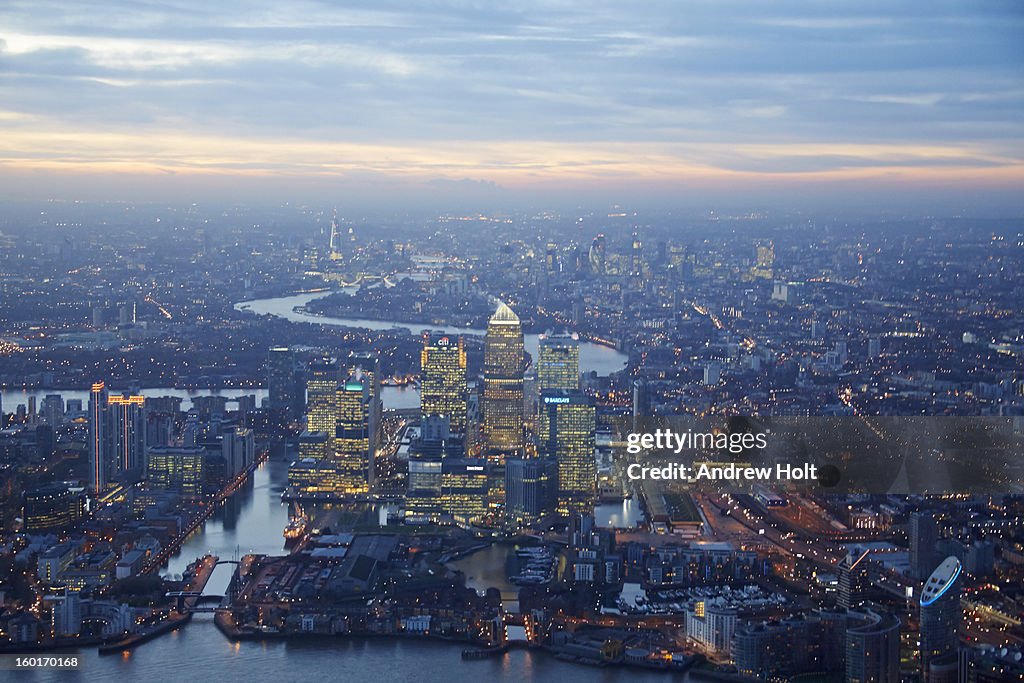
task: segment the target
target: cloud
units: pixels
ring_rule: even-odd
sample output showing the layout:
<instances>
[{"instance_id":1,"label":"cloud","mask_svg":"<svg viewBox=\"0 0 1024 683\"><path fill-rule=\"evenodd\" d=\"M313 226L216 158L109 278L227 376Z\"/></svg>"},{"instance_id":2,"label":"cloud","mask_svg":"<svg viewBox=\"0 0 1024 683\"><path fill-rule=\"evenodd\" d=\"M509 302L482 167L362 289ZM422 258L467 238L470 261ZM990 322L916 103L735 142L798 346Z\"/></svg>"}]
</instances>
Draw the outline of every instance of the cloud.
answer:
<instances>
[{"instance_id":1,"label":"cloud","mask_svg":"<svg viewBox=\"0 0 1024 683\"><path fill-rule=\"evenodd\" d=\"M0 9L0 156L3 168L170 169L184 173L353 174L361 168L377 177L474 178L504 186L552 180L630 179L639 182L696 175L728 179L735 174L867 173L873 169L940 169L948 175L1024 165L1021 15L1012 4L863 2L853 8L785 0L768 7L758 2L652 2L641 12L609 0L582 2L528 0L508 6L462 1L292 2L133 2L8 0ZM881 153L886 146L903 147L904 153ZM906 150L943 150L931 156ZM751 153L757 144L772 153Z\"/></svg>"}]
</instances>

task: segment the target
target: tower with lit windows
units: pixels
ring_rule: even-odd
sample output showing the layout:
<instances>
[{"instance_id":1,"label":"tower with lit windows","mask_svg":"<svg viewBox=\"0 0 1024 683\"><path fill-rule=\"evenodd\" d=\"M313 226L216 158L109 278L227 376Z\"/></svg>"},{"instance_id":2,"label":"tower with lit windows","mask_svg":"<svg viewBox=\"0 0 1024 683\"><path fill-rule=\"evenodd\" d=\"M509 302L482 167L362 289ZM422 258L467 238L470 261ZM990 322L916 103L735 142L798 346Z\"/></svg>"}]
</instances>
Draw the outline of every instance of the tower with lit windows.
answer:
<instances>
[{"instance_id":1,"label":"tower with lit windows","mask_svg":"<svg viewBox=\"0 0 1024 683\"><path fill-rule=\"evenodd\" d=\"M547 390L560 390L573 391L579 389L579 344L575 338L565 335L543 335L540 339L538 353L537 376L537 385L540 392Z\"/></svg>"},{"instance_id":2,"label":"tower with lit windows","mask_svg":"<svg viewBox=\"0 0 1024 683\"><path fill-rule=\"evenodd\" d=\"M543 457L553 458L558 463L558 495L557 508L560 514L575 512L592 513L596 500L597 475L595 453L596 412L592 399L578 391L550 390L542 393L540 402L541 416L539 422L539 451Z\"/></svg>"},{"instance_id":3,"label":"tower with lit windows","mask_svg":"<svg viewBox=\"0 0 1024 683\"><path fill-rule=\"evenodd\" d=\"M521 322L514 312L504 303L500 303L489 322L485 337L484 360L483 417L484 447L489 456L503 457L521 452L523 448L524 404L524 343Z\"/></svg>"},{"instance_id":4,"label":"tower with lit windows","mask_svg":"<svg viewBox=\"0 0 1024 683\"><path fill-rule=\"evenodd\" d=\"M435 416L448 418L450 431L464 433L466 427L467 397L467 360L462 337L454 338L447 336L436 337L429 332L424 332L421 353L421 384L420 388L421 414L424 418Z\"/></svg>"}]
</instances>

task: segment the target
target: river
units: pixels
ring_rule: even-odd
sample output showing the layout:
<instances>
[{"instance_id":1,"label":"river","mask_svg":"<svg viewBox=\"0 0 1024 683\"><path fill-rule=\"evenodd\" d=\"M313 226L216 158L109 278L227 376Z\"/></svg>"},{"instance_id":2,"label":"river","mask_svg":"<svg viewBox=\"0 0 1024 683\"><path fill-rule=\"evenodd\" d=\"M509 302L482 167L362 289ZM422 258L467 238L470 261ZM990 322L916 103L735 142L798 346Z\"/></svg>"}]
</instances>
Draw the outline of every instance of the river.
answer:
<instances>
[{"instance_id":1,"label":"river","mask_svg":"<svg viewBox=\"0 0 1024 683\"><path fill-rule=\"evenodd\" d=\"M305 322L380 330L403 327L415 332L425 329L440 330L447 334L483 335L486 331L479 329L386 321L358 318L320 316L294 309L326 295L330 292L313 292L281 297L242 302L235 305L236 310L249 311L259 315L272 315L296 322ZM584 373L593 371L602 376L621 370L628 359L626 355L612 348L589 342L580 342L580 368ZM529 334L523 337L526 349L536 360L539 343L539 334Z\"/></svg>"}]
</instances>

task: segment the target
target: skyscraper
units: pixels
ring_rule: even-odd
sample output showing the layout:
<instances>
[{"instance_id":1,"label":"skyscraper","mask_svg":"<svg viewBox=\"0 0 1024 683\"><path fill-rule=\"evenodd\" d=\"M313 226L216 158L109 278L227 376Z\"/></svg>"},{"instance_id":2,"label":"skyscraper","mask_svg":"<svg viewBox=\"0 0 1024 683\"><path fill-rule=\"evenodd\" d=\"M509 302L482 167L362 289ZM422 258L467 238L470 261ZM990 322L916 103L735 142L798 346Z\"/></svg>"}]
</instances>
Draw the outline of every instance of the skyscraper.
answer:
<instances>
[{"instance_id":1,"label":"skyscraper","mask_svg":"<svg viewBox=\"0 0 1024 683\"><path fill-rule=\"evenodd\" d=\"M509 518L525 522L531 522L555 510L557 503L558 475L558 465L555 460L548 458L514 458L506 460L505 481L505 511Z\"/></svg>"},{"instance_id":2,"label":"skyscraper","mask_svg":"<svg viewBox=\"0 0 1024 683\"><path fill-rule=\"evenodd\" d=\"M466 428L467 396L467 363L462 336L454 340L448 336L434 337L429 331L423 333L423 346L421 352L421 386L420 391L421 413L424 418L436 416L448 418L450 430L457 433L464 433Z\"/></svg>"},{"instance_id":3,"label":"skyscraper","mask_svg":"<svg viewBox=\"0 0 1024 683\"><path fill-rule=\"evenodd\" d=\"M551 336L543 335L540 339L538 355L537 378L539 391L558 389L572 391L579 389L579 345L577 340L572 337L564 335Z\"/></svg>"},{"instance_id":4,"label":"skyscraper","mask_svg":"<svg viewBox=\"0 0 1024 683\"><path fill-rule=\"evenodd\" d=\"M959 639L959 628L962 617L960 576L962 572L961 562L955 557L949 556L939 565L925 582L922 590L920 604L920 639L921 669L927 681L930 668L936 661L957 653Z\"/></svg>"},{"instance_id":5,"label":"skyscraper","mask_svg":"<svg viewBox=\"0 0 1024 683\"><path fill-rule=\"evenodd\" d=\"M382 439L382 427L383 408L381 390L381 380L379 362L379 356L374 353L358 353L352 352L345 361L348 375L357 378L367 388L367 414L369 438L368 452L369 456L369 478L368 483L371 488L375 485L376 469L375 457ZM343 367L342 373L343 377L347 371Z\"/></svg>"},{"instance_id":6,"label":"skyscraper","mask_svg":"<svg viewBox=\"0 0 1024 683\"><path fill-rule=\"evenodd\" d=\"M913 577L920 580L929 576L935 568L937 561L935 555L935 549L938 539L938 528L933 514L929 512L916 512L911 515L909 529L910 559L910 567Z\"/></svg>"},{"instance_id":7,"label":"skyscraper","mask_svg":"<svg viewBox=\"0 0 1024 683\"><path fill-rule=\"evenodd\" d=\"M596 484L597 480L595 448L596 413L592 400L580 392L570 392L559 390L552 390L541 393L541 418L539 422L539 444L541 455L556 459L558 466L558 501L557 508L560 514L575 512L592 513L596 500Z\"/></svg>"},{"instance_id":8,"label":"skyscraper","mask_svg":"<svg viewBox=\"0 0 1024 683\"><path fill-rule=\"evenodd\" d=\"M500 303L489 322L485 337L483 410L484 444L487 455L498 457L516 454L523 449L524 401L524 342L520 320L506 304Z\"/></svg>"},{"instance_id":9,"label":"skyscraper","mask_svg":"<svg viewBox=\"0 0 1024 683\"><path fill-rule=\"evenodd\" d=\"M147 424L145 401L145 397L141 395L109 396L107 410L110 426L109 433L111 454L109 459L113 460L115 469L119 474L132 473L141 474L145 469L146 428Z\"/></svg>"},{"instance_id":10,"label":"skyscraper","mask_svg":"<svg viewBox=\"0 0 1024 683\"><path fill-rule=\"evenodd\" d=\"M595 275L604 275L606 271L606 254L605 237L602 233L593 238L588 255L588 259L591 272Z\"/></svg>"},{"instance_id":11,"label":"skyscraper","mask_svg":"<svg viewBox=\"0 0 1024 683\"><path fill-rule=\"evenodd\" d=\"M286 347L276 347L269 349L266 368L268 396L268 408L287 421L299 419L305 407L304 387L301 380L302 376L298 369L295 351Z\"/></svg>"},{"instance_id":12,"label":"skyscraper","mask_svg":"<svg viewBox=\"0 0 1024 683\"><path fill-rule=\"evenodd\" d=\"M334 464L338 473L338 493L354 494L367 493L371 482L373 461L370 446L370 394L367 384L353 376L336 387L336 415L333 444Z\"/></svg>"},{"instance_id":13,"label":"skyscraper","mask_svg":"<svg viewBox=\"0 0 1024 683\"><path fill-rule=\"evenodd\" d=\"M89 403L90 485L91 490L96 494L102 493L108 483L107 454L107 429L106 408L108 401L108 393L104 382L100 381L93 384L91 388Z\"/></svg>"},{"instance_id":14,"label":"skyscraper","mask_svg":"<svg viewBox=\"0 0 1024 683\"><path fill-rule=\"evenodd\" d=\"M340 372L337 362L330 358L319 358L310 363L306 390L307 398L306 414L307 426L307 432L327 432L330 436L334 434L336 419L336 404L337 392L340 380Z\"/></svg>"}]
</instances>

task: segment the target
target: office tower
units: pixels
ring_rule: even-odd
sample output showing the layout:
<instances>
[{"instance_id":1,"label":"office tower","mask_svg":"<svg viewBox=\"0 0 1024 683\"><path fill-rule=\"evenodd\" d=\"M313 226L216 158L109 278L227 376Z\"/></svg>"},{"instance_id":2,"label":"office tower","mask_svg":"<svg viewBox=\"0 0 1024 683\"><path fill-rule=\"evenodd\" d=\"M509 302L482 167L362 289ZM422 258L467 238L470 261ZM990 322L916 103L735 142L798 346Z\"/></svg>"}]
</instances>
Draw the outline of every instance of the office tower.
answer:
<instances>
[{"instance_id":1,"label":"office tower","mask_svg":"<svg viewBox=\"0 0 1024 683\"><path fill-rule=\"evenodd\" d=\"M598 234L592 241L588 256L589 263L591 272L595 275L602 276L606 273L606 240L604 234Z\"/></svg>"},{"instance_id":2,"label":"office tower","mask_svg":"<svg viewBox=\"0 0 1024 683\"><path fill-rule=\"evenodd\" d=\"M248 469L255 462L255 438L252 429L237 427L232 427L225 430L221 438L222 453L225 464L225 475L229 481Z\"/></svg>"},{"instance_id":3,"label":"office tower","mask_svg":"<svg viewBox=\"0 0 1024 683\"><path fill-rule=\"evenodd\" d=\"M202 494L206 467L206 449L200 446L152 446L147 449L147 481L150 488L157 490L173 491L187 496L198 496Z\"/></svg>"},{"instance_id":4,"label":"office tower","mask_svg":"<svg viewBox=\"0 0 1024 683\"><path fill-rule=\"evenodd\" d=\"M62 396L58 394L47 394L42 401L42 411L44 419L50 426L55 427L59 426L63 422L65 413L64 402Z\"/></svg>"},{"instance_id":5,"label":"office tower","mask_svg":"<svg viewBox=\"0 0 1024 683\"><path fill-rule=\"evenodd\" d=\"M548 458L514 458L506 460L505 481L505 505L506 515L511 519L528 523L555 511L557 505L558 487L558 464L556 460Z\"/></svg>"},{"instance_id":6,"label":"office tower","mask_svg":"<svg viewBox=\"0 0 1024 683\"><path fill-rule=\"evenodd\" d=\"M860 607L866 599L870 584L868 572L870 560L866 559L871 550L866 550L862 552L848 552L838 566L838 594L837 605L842 608L853 609Z\"/></svg>"},{"instance_id":7,"label":"office tower","mask_svg":"<svg viewBox=\"0 0 1024 683\"><path fill-rule=\"evenodd\" d=\"M844 680L850 683L900 683L900 620L896 615L889 613L879 614L869 611L864 613L850 612L847 618L845 664L846 674Z\"/></svg>"},{"instance_id":8,"label":"office tower","mask_svg":"<svg viewBox=\"0 0 1024 683\"><path fill-rule=\"evenodd\" d=\"M644 266L642 248L642 243L638 233L634 231L632 235L632 241L630 255L630 262L629 273L633 286L639 288L643 287Z\"/></svg>"},{"instance_id":9,"label":"office tower","mask_svg":"<svg viewBox=\"0 0 1024 683\"><path fill-rule=\"evenodd\" d=\"M421 352L421 385L420 390L421 414L424 419L434 416L447 417L450 430L460 434L466 431L467 393L467 363L462 336L453 339L448 336L435 337L428 331L423 333L423 346Z\"/></svg>"},{"instance_id":10,"label":"office tower","mask_svg":"<svg viewBox=\"0 0 1024 683\"><path fill-rule=\"evenodd\" d=\"M485 452L491 456L500 457L519 453L523 448L524 404L524 342L520 320L507 305L501 302L489 322L485 338L484 361L483 423Z\"/></svg>"},{"instance_id":11,"label":"office tower","mask_svg":"<svg viewBox=\"0 0 1024 683\"><path fill-rule=\"evenodd\" d=\"M28 420L30 424L35 424L37 417L36 396L29 396L28 401Z\"/></svg>"},{"instance_id":12,"label":"office tower","mask_svg":"<svg viewBox=\"0 0 1024 683\"><path fill-rule=\"evenodd\" d=\"M79 490L73 490L66 482L55 482L26 492L24 497L23 518L24 531L31 533L48 532L64 532L78 524L83 514L83 502Z\"/></svg>"},{"instance_id":13,"label":"office tower","mask_svg":"<svg viewBox=\"0 0 1024 683\"><path fill-rule=\"evenodd\" d=\"M338 472L338 493L354 494L366 493L369 489L372 472L372 455L370 449L370 420L371 400L369 388L359 377L351 376L343 383L338 385L336 393L336 418L334 430L333 447L334 464Z\"/></svg>"},{"instance_id":14,"label":"office tower","mask_svg":"<svg viewBox=\"0 0 1024 683\"><path fill-rule=\"evenodd\" d=\"M483 459L446 458L442 461L441 480L441 508L444 513L465 521L481 516L487 511L487 502L489 490L489 484L486 463Z\"/></svg>"},{"instance_id":15,"label":"office tower","mask_svg":"<svg viewBox=\"0 0 1024 683\"><path fill-rule=\"evenodd\" d=\"M107 429L106 408L109 398L105 383L101 381L93 384L91 388L89 403L90 484L90 488L95 495L103 492L107 486L109 474L106 461L107 455Z\"/></svg>"},{"instance_id":16,"label":"office tower","mask_svg":"<svg viewBox=\"0 0 1024 683\"><path fill-rule=\"evenodd\" d=\"M141 395L117 395L108 397L109 436L111 453L110 459L114 464L114 470L120 475L141 474L145 469L146 427L147 427L145 397Z\"/></svg>"},{"instance_id":17,"label":"office tower","mask_svg":"<svg viewBox=\"0 0 1024 683\"><path fill-rule=\"evenodd\" d=\"M962 616L960 578L962 570L960 561L955 557L948 557L938 566L926 581L922 589L920 604L920 640L921 670L928 681L930 668L939 661L957 653L959 641L958 632Z\"/></svg>"},{"instance_id":18,"label":"office tower","mask_svg":"<svg viewBox=\"0 0 1024 683\"><path fill-rule=\"evenodd\" d=\"M537 371L538 390L542 392L546 390L557 389L571 391L579 389L579 348L578 341L572 337L563 335L553 336L542 335L539 344Z\"/></svg>"},{"instance_id":19,"label":"office tower","mask_svg":"<svg viewBox=\"0 0 1024 683\"><path fill-rule=\"evenodd\" d=\"M337 419L336 397L341 377L338 364L334 359L326 358L320 358L310 363L306 391L307 398L306 415L306 430L310 432L326 432L333 436Z\"/></svg>"},{"instance_id":20,"label":"office tower","mask_svg":"<svg viewBox=\"0 0 1024 683\"><path fill-rule=\"evenodd\" d=\"M329 241L329 258L332 260L339 260L343 258L341 251L341 244L342 238L339 229L336 210L332 212L331 231Z\"/></svg>"},{"instance_id":21,"label":"office tower","mask_svg":"<svg viewBox=\"0 0 1024 683\"><path fill-rule=\"evenodd\" d=\"M374 486L376 473L375 458L382 439L382 427L383 407L381 395L381 381L379 363L379 357L373 353L350 353L344 362L347 369L347 374L353 376L363 383L367 390L368 394L367 400L369 440L369 486ZM346 371L343 367L342 376L346 375Z\"/></svg>"},{"instance_id":22,"label":"office tower","mask_svg":"<svg viewBox=\"0 0 1024 683\"><path fill-rule=\"evenodd\" d=\"M481 516L486 512L489 487L486 461L481 459L459 458L414 458L409 461L409 473L406 509L411 518L424 520L437 519L442 515L448 515L464 521Z\"/></svg>"},{"instance_id":23,"label":"office tower","mask_svg":"<svg viewBox=\"0 0 1024 683\"><path fill-rule=\"evenodd\" d=\"M556 460L558 464L558 512L565 515L574 512L592 513L596 500L596 486L597 478L595 452L596 413L593 401L581 392L552 391L543 392L541 396L541 416L539 422L539 450L542 455Z\"/></svg>"},{"instance_id":24,"label":"office tower","mask_svg":"<svg viewBox=\"0 0 1024 683\"><path fill-rule=\"evenodd\" d=\"M269 349L266 368L268 396L267 407L285 421L297 420L302 414L305 407L305 388L302 382L302 375L297 364L296 355L292 349L285 347L275 347Z\"/></svg>"},{"instance_id":25,"label":"office tower","mask_svg":"<svg viewBox=\"0 0 1024 683\"><path fill-rule=\"evenodd\" d=\"M911 515L909 530L910 552L910 568L913 577L920 580L929 576L935 568L937 561L935 555L935 547L938 541L938 527L933 514L926 512L916 512Z\"/></svg>"},{"instance_id":26,"label":"office tower","mask_svg":"<svg viewBox=\"0 0 1024 683\"><path fill-rule=\"evenodd\" d=\"M632 382L632 417L633 431L639 431L643 423L643 419L652 416L651 397L650 387L647 381L643 378L638 378Z\"/></svg>"},{"instance_id":27,"label":"office tower","mask_svg":"<svg viewBox=\"0 0 1024 683\"><path fill-rule=\"evenodd\" d=\"M313 432L305 431L299 436L298 445L299 459L319 462L327 460L330 454L329 447L329 435L325 432Z\"/></svg>"}]
</instances>

